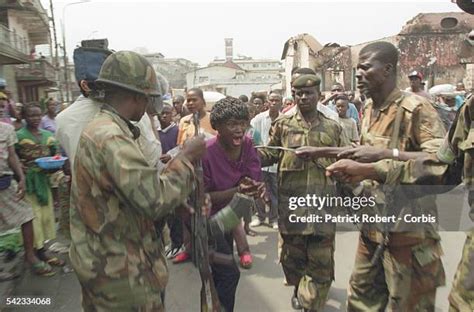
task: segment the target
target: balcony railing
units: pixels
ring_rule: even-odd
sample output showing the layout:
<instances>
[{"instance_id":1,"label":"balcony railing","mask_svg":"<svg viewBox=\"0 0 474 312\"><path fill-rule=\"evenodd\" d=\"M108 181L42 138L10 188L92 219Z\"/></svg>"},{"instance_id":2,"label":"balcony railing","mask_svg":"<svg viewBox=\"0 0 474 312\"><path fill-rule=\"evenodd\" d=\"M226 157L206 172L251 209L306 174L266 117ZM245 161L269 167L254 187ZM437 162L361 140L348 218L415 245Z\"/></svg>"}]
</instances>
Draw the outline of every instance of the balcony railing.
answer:
<instances>
[{"instance_id":1,"label":"balcony railing","mask_svg":"<svg viewBox=\"0 0 474 312\"><path fill-rule=\"evenodd\" d=\"M1 43L22 54L28 56L30 52L29 49L29 44L27 39L20 36L3 25L0 25L0 43Z\"/></svg>"},{"instance_id":2,"label":"balcony railing","mask_svg":"<svg viewBox=\"0 0 474 312\"><path fill-rule=\"evenodd\" d=\"M22 65L18 65L16 71L16 76L18 81L23 81L27 80L34 81L52 81L52 82L56 81L56 77L55 70L54 66L45 59L38 59L32 61L28 64Z\"/></svg>"}]
</instances>

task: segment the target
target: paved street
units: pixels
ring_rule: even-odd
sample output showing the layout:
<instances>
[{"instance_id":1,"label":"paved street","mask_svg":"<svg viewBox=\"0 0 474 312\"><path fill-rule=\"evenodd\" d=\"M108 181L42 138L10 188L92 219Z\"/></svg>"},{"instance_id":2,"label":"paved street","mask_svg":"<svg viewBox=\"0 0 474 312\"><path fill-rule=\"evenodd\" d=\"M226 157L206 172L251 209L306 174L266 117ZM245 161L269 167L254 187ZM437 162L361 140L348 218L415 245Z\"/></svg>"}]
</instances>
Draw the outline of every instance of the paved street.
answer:
<instances>
[{"instance_id":1,"label":"paved street","mask_svg":"<svg viewBox=\"0 0 474 312\"><path fill-rule=\"evenodd\" d=\"M236 312L241 311L292 311L289 303L291 295L291 288L283 286L283 277L280 267L277 262L277 231L263 226L256 229L260 235L250 239L251 248L254 255L254 266L250 271L243 270L237 294ZM66 274L62 272L51 278L39 278L26 272L24 278L16 282L16 288L11 296L46 296L51 297L54 303L54 308L50 307L44 308L35 307L34 311L76 312L80 310L80 287L73 273ZM200 282L198 273L190 263L178 265L170 265L170 279L166 294L168 311L199 311L199 300ZM326 311L345 311L346 288L352 267L357 239L357 232L338 233L336 245L336 278L330 293L330 299L327 305ZM461 250L465 237L464 233L444 232L442 236L445 255L443 259L446 271L448 287L439 288L437 304L437 311L447 311L447 297L455 270L460 257ZM4 311L33 311L31 306L27 308L4 309Z\"/></svg>"}]
</instances>

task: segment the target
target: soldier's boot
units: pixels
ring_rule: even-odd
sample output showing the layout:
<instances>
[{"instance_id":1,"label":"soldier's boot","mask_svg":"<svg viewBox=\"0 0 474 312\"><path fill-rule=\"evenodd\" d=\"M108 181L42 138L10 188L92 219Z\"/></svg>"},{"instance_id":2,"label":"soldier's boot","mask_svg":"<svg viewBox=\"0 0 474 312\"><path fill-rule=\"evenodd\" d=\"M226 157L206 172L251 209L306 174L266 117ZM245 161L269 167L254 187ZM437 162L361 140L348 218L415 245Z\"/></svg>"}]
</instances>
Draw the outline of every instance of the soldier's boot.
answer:
<instances>
[{"instance_id":1,"label":"soldier's boot","mask_svg":"<svg viewBox=\"0 0 474 312\"><path fill-rule=\"evenodd\" d=\"M303 309L303 308L298 298L297 297L297 288L295 288L294 293L291 299L291 304L293 309L295 310L299 310Z\"/></svg>"}]
</instances>

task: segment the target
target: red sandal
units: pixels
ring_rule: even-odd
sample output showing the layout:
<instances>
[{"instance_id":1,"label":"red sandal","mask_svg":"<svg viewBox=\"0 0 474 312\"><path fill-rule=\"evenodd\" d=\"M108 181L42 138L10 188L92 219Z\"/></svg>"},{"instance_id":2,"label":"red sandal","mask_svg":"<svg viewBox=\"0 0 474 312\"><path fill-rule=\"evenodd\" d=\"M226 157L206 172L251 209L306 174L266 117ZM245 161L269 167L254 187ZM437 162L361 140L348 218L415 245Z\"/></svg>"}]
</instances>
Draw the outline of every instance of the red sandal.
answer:
<instances>
[{"instance_id":1,"label":"red sandal","mask_svg":"<svg viewBox=\"0 0 474 312\"><path fill-rule=\"evenodd\" d=\"M172 261L173 264L177 264L189 261L190 259L190 254L188 252L184 251L177 253L173 260Z\"/></svg>"},{"instance_id":2,"label":"red sandal","mask_svg":"<svg viewBox=\"0 0 474 312\"><path fill-rule=\"evenodd\" d=\"M246 269L250 269L252 266L253 260L252 256L250 252L243 252L240 256L240 264L242 268Z\"/></svg>"}]
</instances>

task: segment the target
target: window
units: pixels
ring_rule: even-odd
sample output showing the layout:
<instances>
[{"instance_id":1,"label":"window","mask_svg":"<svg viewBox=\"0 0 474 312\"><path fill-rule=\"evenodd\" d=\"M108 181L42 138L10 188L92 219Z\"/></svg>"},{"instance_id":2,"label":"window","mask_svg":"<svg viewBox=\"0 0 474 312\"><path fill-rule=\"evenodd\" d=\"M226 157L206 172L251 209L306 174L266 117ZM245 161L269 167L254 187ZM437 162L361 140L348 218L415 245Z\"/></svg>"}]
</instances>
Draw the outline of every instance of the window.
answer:
<instances>
[{"instance_id":1,"label":"window","mask_svg":"<svg viewBox=\"0 0 474 312\"><path fill-rule=\"evenodd\" d=\"M452 17L446 17L442 19L440 25L441 23L441 27L445 29L450 29L455 27L458 25L458 21L456 18Z\"/></svg>"}]
</instances>

